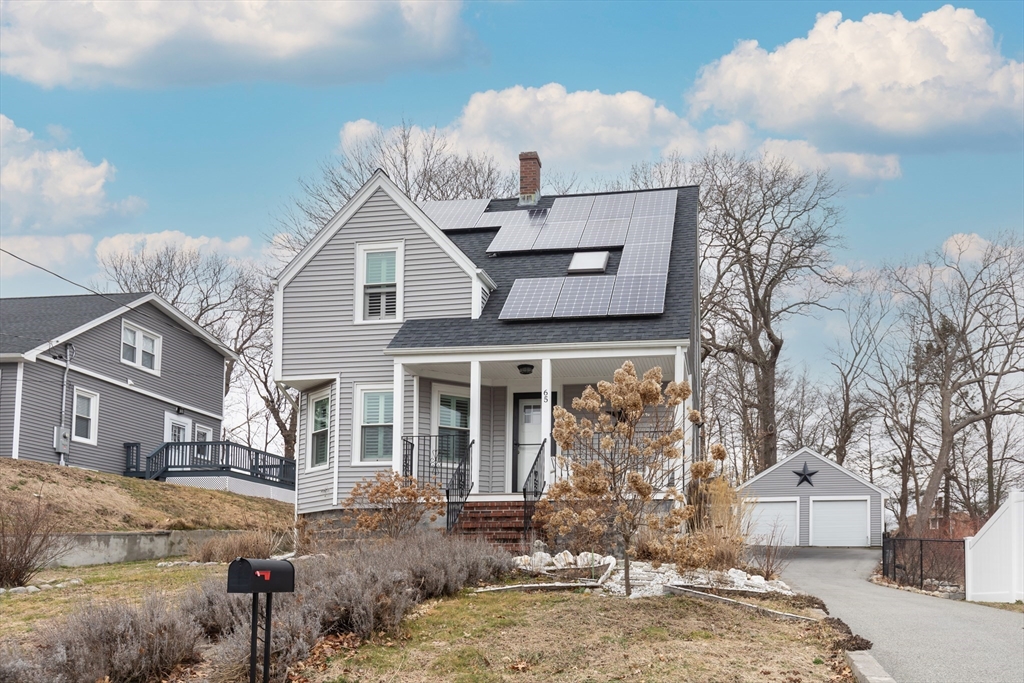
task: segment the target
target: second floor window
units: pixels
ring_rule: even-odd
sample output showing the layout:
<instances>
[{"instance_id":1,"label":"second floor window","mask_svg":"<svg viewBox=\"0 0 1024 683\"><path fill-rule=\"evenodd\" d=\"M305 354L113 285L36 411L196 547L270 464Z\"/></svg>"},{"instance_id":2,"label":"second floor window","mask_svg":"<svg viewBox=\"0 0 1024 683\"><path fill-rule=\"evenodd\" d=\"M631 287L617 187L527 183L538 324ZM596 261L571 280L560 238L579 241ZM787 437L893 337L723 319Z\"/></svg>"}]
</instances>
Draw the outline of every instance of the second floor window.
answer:
<instances>
[{"instance_id":1,"label":"second floor window","mask_svg":"<svg viewBox=\"0 0 1024 683\"><path fill-rule=\"evenodd\" d=\"M382 251L378 252L366 252L365 257L364 307L363 314L364 320L388 320L397 318L398 293L395 251Z\"/></svg>"},{"instance_id":2,"label":"second floor window","mask_svg":"<svg viewBox=\"0 0 1024 683\"><path fill-rule=\"evenodd\" d=\"M161 339L159 335L153 334L125 321L122 325L121 359L124 362L152 372L159 372Z\"/></svg>"}]
</instances>

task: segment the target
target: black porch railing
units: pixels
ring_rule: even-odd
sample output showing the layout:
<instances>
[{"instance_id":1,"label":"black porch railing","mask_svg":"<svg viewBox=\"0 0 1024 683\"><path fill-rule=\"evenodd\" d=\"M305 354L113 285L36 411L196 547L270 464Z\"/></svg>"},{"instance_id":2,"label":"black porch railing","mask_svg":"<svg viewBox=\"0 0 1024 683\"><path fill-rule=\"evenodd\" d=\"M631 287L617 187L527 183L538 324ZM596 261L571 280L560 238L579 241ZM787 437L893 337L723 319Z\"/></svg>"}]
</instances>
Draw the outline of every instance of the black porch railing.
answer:
<instances>
[{"instance_id":1,"label":"black porch railing","mask_svg":"<svg viewBox=\"0 0 1024 683\"><path fill-rule=\"evenodd\" d=\"M449 532L453 529L472 489L473 484L471 480L471 455L474 442L470 441L467 446L463 457L452 474L445 489L447 501L447 508L446 525Z\"/></svg>"},{"instance_id":2,"label":"black porch railing","mask_svg":"<svg viewBox=\"0 0 1024 683\"><path fill-rule=\"evenodd\" d=\"M528 535L532 528L532 519L534 514L536 503L541 497L545 488L544 475L546 438L540 445L534 461L523 482L524 512L524 539L528 538Z\"/></svg>"},{"instance_id":3,"label":"black porch railing","mask_svg":"<svg viewBox=\"0 0 1024 683\"><path fill-rule=\"evenodd\" d=\"M901 585L915 586L923 590L936 590L942 587L959 587L959 593L965 585L965 564L964 543L962 539L895 538L883 538L882 553L882 571L884 577Z\"/></svg>"},{"instance_id":4,"label":"black porch railing","mask_svg":"<svg viewBox=\"0 0 1024 683\"><path fill-rule=\"evenodd\" d=\"M611 460L624 460L630 457L625 454L626 444L622 439L613 435L595 433L592 438L590 447L586 449L571 448L566 454L568 461L586 465L599 459L595 452L601 451L600 444L601 439L606 436L613 436L613 448L603 456ZM637 429L634 433L631 445L641 449L645 448L648 443L662 437L666 432ZM678 458L670 467L665 483L668 487L676 486L676 471L683 468L683 458Z\"/></svg>"},{"instance_id":5,"label":"black porch railing","mask_svg":"<svg viewBox=\"0 0 1024 683\"><path fill-rule=\"evenodd\" d=\"M229 441L204 441L200 442L165 442L143 459L140 453L140 445L136 443L126 443L126 474L133 475L144 474L147 479L164 479L168 473L204 472L217 471L243 474L265 482L289 488L295 488L295 461Z\"/></svg>"},{"instance_id":6,"label":"black porch railing","mask_svg":"<svg viewBox=\"0 0 1024 683\"><path fill-rule=\"evenodd\" d=\"M403 437L402 476L415 476L419 484L437 486L445 491L447 500L447 527L449 531L453 528L473 486L471 479L471 455L474 442L469 441L467 432Z\"/></svg>"}]
</instances>

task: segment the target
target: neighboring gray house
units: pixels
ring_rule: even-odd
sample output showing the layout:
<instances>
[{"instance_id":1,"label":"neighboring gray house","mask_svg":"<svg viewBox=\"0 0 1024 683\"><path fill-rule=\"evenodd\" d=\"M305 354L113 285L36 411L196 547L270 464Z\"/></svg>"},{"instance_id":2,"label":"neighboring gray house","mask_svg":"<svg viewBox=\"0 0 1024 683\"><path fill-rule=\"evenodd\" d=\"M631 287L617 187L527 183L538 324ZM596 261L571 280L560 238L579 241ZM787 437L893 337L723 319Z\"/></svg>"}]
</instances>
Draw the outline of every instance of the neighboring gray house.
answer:
<instances>
[{"instance_id":1,"label":"neighboring gray house","mask_svg":"<svg viewBox=\"0 0 1024 683\"><path fill-rule=\"evenodd\" d=\"M525 492L534 496L553 475L555 451L550 437L553 404L569 405L585 386L608 378L628 358L642 371L660 365L667 380L689 380L695 391L686 409L699 404L697 188L559 196L540 196L540 160L534 152L521 155L520 198L413 202L381 171L376 172L277 278L275 294L275 378L300 392L297 446L297 514L334 512L356 482L382 469L392 469L440 484L457 505L468 497L463 520L475 509L522 526Z\"/></svg>"},{"instance_id":2,"label":"neighboring gray house","mask_svg":"<svg viewBox=\"0 0 1024 683\"><path fill-rule=\"evenodd\" d=\"M741 492L751 506L751 529L749 535L753 543L764 542L773 531L777 544L787 546L881 546L886 492L860 476L809 448L802 448L741 485Z\"/></svg>"},{"instance_id":3,"label":"neighboring gray house","mask_svg":"<svg viewBox=\"0 0 1024 683\"><path fill-rule=\"evenodd\" d=\"M125 294L0 298L0 456L162 479L172 476L178 482L213 488L228 488L222 480L228 470L244 470L241 475L261 480L269 469L261 459L254 468L246 448L220 441L224 402L225 359L234 355L220 342L156 294Z\"/></svg>"}]
</instances>

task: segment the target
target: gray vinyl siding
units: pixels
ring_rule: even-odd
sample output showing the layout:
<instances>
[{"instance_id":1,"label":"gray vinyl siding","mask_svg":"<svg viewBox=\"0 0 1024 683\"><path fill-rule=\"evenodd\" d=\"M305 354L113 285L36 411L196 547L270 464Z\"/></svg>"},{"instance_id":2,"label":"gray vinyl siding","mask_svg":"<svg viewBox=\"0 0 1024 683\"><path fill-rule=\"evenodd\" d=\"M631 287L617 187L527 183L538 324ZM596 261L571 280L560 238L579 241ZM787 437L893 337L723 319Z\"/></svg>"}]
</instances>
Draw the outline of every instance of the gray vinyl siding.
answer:
<instances>
[{"instance_id":1,"label":"gray vinyl siding","mask_svg":"<svg viewBox=\"0 0 1024 683\"><path fill-rule=\"evenodd\" d=\"M12 457L13 441L13 429L18 363L5 363L0 365L0 457Z\"/></svg>"},{"instance_id":2,"label":"gray vinyl siding","mask_svg":"<svg viewBox=\"0 0 1024 683\"><path fill-rule=\"evenodd\" d=\"M297 488L297 501L300 511L307 512L332 508L334 462L337 440L334 418L338 400L335 382L302 393L300 397L300 407L297 431L299 437L296 444ZM328 442L328 463L326 468L307 472L308 462L308 435L307 430L310 396L321 394L326 389L330 394L331 418ZM351 414L351 402L349 402L349 414Z\"/></svg>"},{"instance_id":3,"label":"gray vinyl siding","mask_svg":"<svg viewBox=\"0 0 1024 683\"><path fill-rule=\"evenodd\" d=\"M800 454L783 462L778 468L744 487L744 494L752 498L799 498L799 544L805 546L810 544L810 498L843 497L857 497L870 496L869 509L871 524L871 546L881 546L882 537L881 494L835 466L812 455ZM810 470L819 471L812 477L813 487L806 485L796 486L799 480L793 471L801 469L805 460Z\"/></svg>"},{"instance_id":4,"label":"gray vinyl siding","mask_svg":"<svg viewBox=\"0 0 1024 683\"><path fill-rule=\"evenodd\" d=\"M378 189L284 288L282 299L282 327L281 366L283 378L341 374L341 396L334 402L340 411L340 439L332 443L332 456L339 455L339 497L344 497L355 482L387 466L352 466L354 395L357 384L385 384L393 382L393 359L382 353L401 325L398 321L355 325L355 259L357 243L404 241L404 319L458 316L471 317L472 279L385 193ZM333 472L311 475L303 474L304 463L299 465L298 506L299 514L325 509L332 505ZM412 418L407 405L398 413L406 417L406 433L411 434ZM299 431L299 447L304 455L306 432L304 421ZM412 384L406 383L406 402L412 401Z\"/></svg>"},{"instance_id":5,"label":"gray vinyl siding","mask_svg":"<svg viewBox=\"0 0 1024 683\"><path fill-rule=\"evenodd\" d=\"M223 401L224 357L216 350L184 329L152 304L144 304L136 309L85 332L71 340L75 348L73 364L119 381L129 379L138 387L217 415L222 415ZM122 319L160 335L162 340L159 376L121 361L121 341Z\"/></svg>"},{"instance_id":6,"label":"gray vinyl siding","mask_svg":"<svg viewBox=\"0 0 1024 683\"><path fill-rule=\"evenodd\" d=\"M508 463L506 448L506 419L507 387L481 387L481 440L480 493L506 493L506 470Z\"/></svg>"},{"instance_id":7,"label":"gray vinyl siding","mask_svg":"<svg viewBox=\"0 0 1024 683\"><path fill-rule=\"evenodd\" d=\"M175 405L152 398L118 385L72 371L68 375L65 425L71 427L73 420L73 403L75 387L98 394L97 441L96 446L72 440L68 461L69 465L121 474L125 468L124 442L140 442L143 455L149 454L163 442L165 414L174 411ZM41 361L25 364L23 391L19 457L41 462L58 463L58 457L53 448L53 428L60 424L60 410L63 376L63 367ZM184 410L183 416L198 424L212 428L219 435L221 427L220 421Z\"/></svg>"}]
</instances>

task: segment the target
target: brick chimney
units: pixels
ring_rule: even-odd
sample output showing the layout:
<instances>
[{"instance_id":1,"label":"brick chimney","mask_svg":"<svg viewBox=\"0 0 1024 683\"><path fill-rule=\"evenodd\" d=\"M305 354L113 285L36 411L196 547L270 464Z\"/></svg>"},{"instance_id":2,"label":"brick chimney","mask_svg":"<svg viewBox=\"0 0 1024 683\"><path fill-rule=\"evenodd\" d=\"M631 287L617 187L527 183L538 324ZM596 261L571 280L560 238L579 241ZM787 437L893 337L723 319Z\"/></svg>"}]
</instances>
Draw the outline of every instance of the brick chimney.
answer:
<instances>
[{"instance_id":1,"label":"brick chimney","mask_svg":"<svg viewBox=\"0 0 1024 683\"><path fill-rule=\"evenodd\" d=\"M540 174L541 168L541 161L536 151L519 153L520 167L520 192L519 205L536 205L540 198L541 178Z\"/></svg>"}]
</instances>

